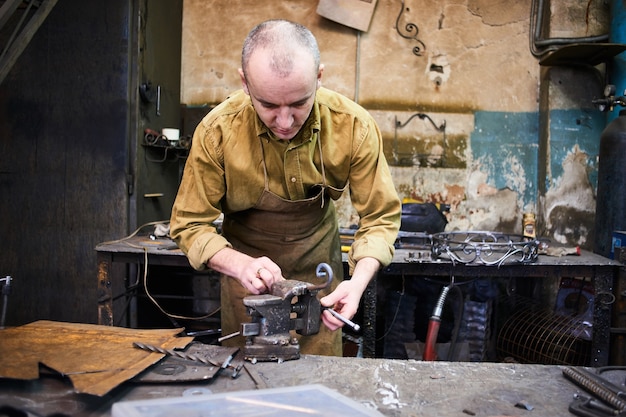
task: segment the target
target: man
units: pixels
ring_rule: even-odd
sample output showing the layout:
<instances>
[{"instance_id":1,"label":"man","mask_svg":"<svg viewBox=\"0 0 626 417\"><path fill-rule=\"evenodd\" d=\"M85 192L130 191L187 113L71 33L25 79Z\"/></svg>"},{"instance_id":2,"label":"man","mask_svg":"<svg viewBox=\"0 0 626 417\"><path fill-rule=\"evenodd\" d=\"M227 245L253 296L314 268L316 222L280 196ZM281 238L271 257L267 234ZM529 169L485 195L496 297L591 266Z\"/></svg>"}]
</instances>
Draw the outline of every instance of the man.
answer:
<instances>
[{"instance_id":1,"label":"man","mask_svg":"<svg viewBox=\"0 0 626 417\"><path fill-rule=\"evenodd\" d=\"M234 93L207 115L197 127L171 217L170 232L195 269L210 268L223 274L221 282L222 332L228 334L238 331L241 323L250 321L242 302L245 295L267 293L274 282L285 278L320 283L315 267L323 261L331 265L336 279L320 300L322 305L332 307L348 319L354 316L367 285L380 268L391 261L400 220L401 206L383 152L380 131L367 111L345 97L321 87L323 67L315 38L309 30L298 24L282 20L272 20L260 24L252 30L244 42L240 74L243 90ZM353 205L360 216L360 224L349 254L350 280L342 281L341 250L334 202L348 186ZM301 353L342 356L340 321L324 310L319 334L300 338ZM217 234L213 222L223 213L222 234Z\"/></svg>"}]
</instances>

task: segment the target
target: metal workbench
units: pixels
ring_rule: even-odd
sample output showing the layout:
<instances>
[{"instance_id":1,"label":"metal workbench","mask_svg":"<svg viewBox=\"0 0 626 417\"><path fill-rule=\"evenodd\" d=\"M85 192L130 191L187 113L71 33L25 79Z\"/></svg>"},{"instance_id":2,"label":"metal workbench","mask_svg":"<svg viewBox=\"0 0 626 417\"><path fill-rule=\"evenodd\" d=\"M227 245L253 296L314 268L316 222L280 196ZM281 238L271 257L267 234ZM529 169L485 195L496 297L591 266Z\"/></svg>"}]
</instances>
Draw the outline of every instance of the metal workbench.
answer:
<instances>
[{"instance_id":1,"label":"metal workbench","mask_svg":"<svg viewBox=\"0 0 626 417\"><path fill-rule=\"evenodd\" d=\"M608 364L609 358L611 309L614 300L613 289L620 263L583 250L580 256L566 256L556 257L540 255L534 263L507 263L497 266L456 263L441 259L415 259L413 250L397 249L391 264L382 270L378 277L380 281L387 275L400 275L413 278L428 277L446 277L453 275L460 279L467 277L521 277L555 279L562 277L585 277L592 280L595 294L591 366L604 366ZM97 284L98 288L98 324L113 325L112 291L113 281L122 281L122 277L113 276L109 273L114 263L127 263L157 265L164 265L191 268L185 255L178 249L171 249L172 242L166 239L153 241L146 236L136 236L131 239L112 243L100 244L96 247L98 264ZM376 290L373 282L365 292L363 302L363 357L375 357L376 301Z\"/></svg>"}]
</instances>

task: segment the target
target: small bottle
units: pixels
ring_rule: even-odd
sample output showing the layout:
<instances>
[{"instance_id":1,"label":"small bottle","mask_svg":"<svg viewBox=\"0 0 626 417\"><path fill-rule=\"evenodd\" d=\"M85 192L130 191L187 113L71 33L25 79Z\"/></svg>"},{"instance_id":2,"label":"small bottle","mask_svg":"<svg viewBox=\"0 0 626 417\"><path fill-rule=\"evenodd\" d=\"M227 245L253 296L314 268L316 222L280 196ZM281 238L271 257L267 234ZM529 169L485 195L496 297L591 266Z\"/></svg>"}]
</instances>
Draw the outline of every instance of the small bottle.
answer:
<instances>
[{"instance_id":1,"label":"small bottle","mask_svg":"<svg viewBox=\"0 0 626 417\"><path fill-rule=\"evenodd\" d=\"M523 236L527 238L536 239L535 218L535 214L530 212L523 214L522 225Z\"/></svg>"}]
</instances>

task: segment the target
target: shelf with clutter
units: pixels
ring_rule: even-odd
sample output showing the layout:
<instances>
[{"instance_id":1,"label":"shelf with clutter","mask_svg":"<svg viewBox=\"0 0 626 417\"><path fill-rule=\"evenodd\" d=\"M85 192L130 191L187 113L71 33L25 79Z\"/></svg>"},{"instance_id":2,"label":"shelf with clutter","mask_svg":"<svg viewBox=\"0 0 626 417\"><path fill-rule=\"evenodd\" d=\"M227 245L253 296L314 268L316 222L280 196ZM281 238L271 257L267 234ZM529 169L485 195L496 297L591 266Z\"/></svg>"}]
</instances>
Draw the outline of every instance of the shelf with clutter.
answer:
<instances>
[{"instance_id":1,"label":"shelf with clutter","mask_svg":"<svg viewBox=\"0 0 626 417\"><path fill-rule=\"evenodd\" d=\"M152 129L148 128L144 130L144 134L142 146L152 150L151 156L145 155L152 162L164 162L173 159L185 159L188 155L192 139L191 135L179 137L177 129L165 129L160 133ZM177 132L170 132L175 130Z\"/></svg>"}]
</instances>

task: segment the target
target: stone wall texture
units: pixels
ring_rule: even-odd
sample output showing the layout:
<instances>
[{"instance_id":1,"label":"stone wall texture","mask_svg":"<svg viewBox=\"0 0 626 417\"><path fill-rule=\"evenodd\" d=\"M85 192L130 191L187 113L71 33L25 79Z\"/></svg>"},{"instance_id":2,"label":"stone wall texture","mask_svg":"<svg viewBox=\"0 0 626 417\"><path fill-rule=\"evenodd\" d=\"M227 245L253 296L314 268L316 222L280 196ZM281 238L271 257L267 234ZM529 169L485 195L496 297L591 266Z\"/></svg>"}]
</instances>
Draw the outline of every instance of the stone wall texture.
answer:
<instances>
[{"instance_id":1,"label":"stone wall texture","mask_svg":"<svg viewBox=\"0 0 626 417\"><path fill-rule=\"evenodd\" d=\"M602 120L590 102L594 95L601 96L602 86L596 79L602 69L551 72L552 68L542 67L530 50L532 1L500 0L378 0L367 32L362 32L317 15L318 0L263 1L243 0L185 0L183 18L181 103L188 106L214 105L241 86L238 74L242 41L253 25L270 18L284 18L304 24L317 36L325 66L323 84L359 102L374 115L384 136L386 156L392 168L396 189L401 197L451 205L447 230L488 230L520 234L522 212L537 212L541 234L563 243L590 245L588 218L593 217L597 148L602 123L585 124L585 120ZM543 37L593 36L607 32L608 9L602 0L546 2ZM338 205L342 227L357 221L345 198ZM598 88L577 89L577 85L591 85ZM572 201L578 205L570 212Z\"/></svg>"}]
</instances>

